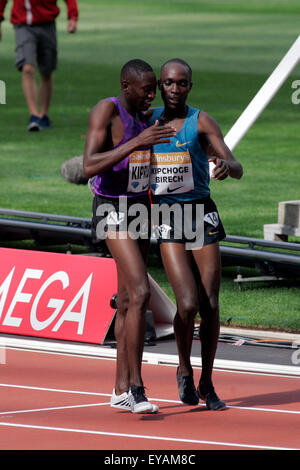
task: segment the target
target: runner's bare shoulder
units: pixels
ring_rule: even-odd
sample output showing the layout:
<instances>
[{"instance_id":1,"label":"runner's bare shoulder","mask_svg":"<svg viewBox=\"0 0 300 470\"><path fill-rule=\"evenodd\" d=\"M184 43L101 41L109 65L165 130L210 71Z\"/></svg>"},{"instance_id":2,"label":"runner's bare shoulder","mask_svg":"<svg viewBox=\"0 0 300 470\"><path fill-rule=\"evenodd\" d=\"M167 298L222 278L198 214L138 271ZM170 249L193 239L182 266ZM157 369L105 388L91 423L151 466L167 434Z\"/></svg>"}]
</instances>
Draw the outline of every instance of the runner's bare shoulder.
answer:
<instances>
[{"instance_id":1,"label":"runner's bare shoulder","mask_svg":"<svg viewBox=\"0 0 300 470\"><path fill-rule=\"evenodd\" d=\"M113 101L108 98L105 99L101 100L100 100L91 110L89 119L91 123L96 123L97 121L100 125L100 123L111 121L112 118L118 114L117 111L116 107Z\"/></svg>"}]
</instances>

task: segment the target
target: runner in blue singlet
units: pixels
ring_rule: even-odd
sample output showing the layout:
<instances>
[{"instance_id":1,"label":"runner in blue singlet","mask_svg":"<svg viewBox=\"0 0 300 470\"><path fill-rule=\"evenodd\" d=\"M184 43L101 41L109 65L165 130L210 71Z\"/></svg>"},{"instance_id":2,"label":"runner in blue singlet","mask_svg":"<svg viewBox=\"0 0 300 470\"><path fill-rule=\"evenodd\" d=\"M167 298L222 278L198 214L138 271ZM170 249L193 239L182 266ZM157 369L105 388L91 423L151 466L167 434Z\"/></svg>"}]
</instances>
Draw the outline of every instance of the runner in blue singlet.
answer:
<instances>
[{"instance_id":1,"label":"runner in blue singlet","mask_svg":"<svg viewBox=\"0 0 300 470\"><path fill-rule=\"evenodd\" d=\"M212 378L213 366L219 334L219 310L218 301L220 282L220 264L219 241L226 236L215 204L210 196L209 179L209 159L215 164L212 177L217 180L222 180L229 176L237 179L241 178L243 172L241 164L236 160L224 142L222 134L217 123L207 114L187 105L186 101L192 86L192 71L188 64L180 59L172 59L162 66L159 84L164 106L148 112L151 125L156 119L162 124L170 124L176 128L177 132L170 142L155 144L152 151L150 184L155 211L159 216L156 230L165 269L176 298L177 312L174 321L174 329L179 355L179 366L177 370L177 379L180 399L185 403L195 405L199 403L199 397L205 401L208 409L217 410L224 409L226 405L217 395L214 389ZM194 329L194 318L198 311L201 317L199 338L201 342L202 368L201 377L196 391L190 358ZM207 156L212 152L213 157Z\"/></svg>"}]
</instances>

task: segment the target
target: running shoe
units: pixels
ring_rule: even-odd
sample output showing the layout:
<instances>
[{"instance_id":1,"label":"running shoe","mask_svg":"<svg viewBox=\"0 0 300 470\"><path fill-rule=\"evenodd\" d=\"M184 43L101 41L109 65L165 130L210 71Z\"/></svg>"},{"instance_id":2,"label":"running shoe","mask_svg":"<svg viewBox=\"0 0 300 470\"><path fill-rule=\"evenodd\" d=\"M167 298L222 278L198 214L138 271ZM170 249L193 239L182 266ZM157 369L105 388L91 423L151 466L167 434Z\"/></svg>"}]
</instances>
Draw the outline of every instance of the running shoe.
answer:
<instances>
[{"instance_id":1,"label":"running shoe","mask_svg":"<svg viewBox=\"0 0 300 470\"><path fill-rule=\"evenodd\" d=\"M27 126L27 130L30 131L38 131L40 130L39 121L40 123L40 118L38 116L32 115L31 115L29 119L29 121Z\"/></svg>"},{"instance_id":2,"label":"running shoe","mask_svg":"<svg viewBox=\"0 0 300 470\"><path fill-rule=\"evenodd\" d=\"M119 395L116 394L115 389L113 389L113 392L110 401L110 406L113 408L117 408L123 410L131 411L131 406L129 400L129 393L125 392ZM154 413L158 412L158 406L154 404L150 404L152 405L152 409L147 412L151 413Z\"/></svg>"},{"instance_id":3,"label":"running shoe","mask_svg":"<svg viewBox=\"0 0 300 470\"><path fill-rule=\"evenodd\" d=\"M206 402L206 406L208 410L219 411L223 410L226 408L226 404L218 397L215 391L213 386L207 387L206 390L203 386L202 389L199 383L198 390L199 396L202 400Z\"/></svg>"},{"instance_id":4,"label":"running shoe","mask_svg":"<svg viewBox=\"0 0 300 470\"><path fill-rule=\"evenodd\" d=\"M51 128L51 124L48 116L47 115L43 115L42 118L40 118L38 123L40 131L41 130L46 130Z\"/></svg>"},{"instance_id":5,"label":"running shoe","mask_svg":"<svg viewBox=\"0 0 300 470\"><path fill-rule=\"evenodd\" d=\"M129 401L132 413L153 413L158 411L158 406L156 405L151 404L148 400L145 394L145 390L143 386L131 386L129 392Z\"/></svg>"},{"instance_id":6,"label":"running shoe","mask_svg":"<svg viewBox=\"0 0 300 470\"><path fill-rule=\"evenodd\" d=\"M199 402L199 397L196 389L194 383L193 374L186 376L179 376L178 373L178 368L177 371L177 375L176 375L179 393L180 400L184 403L190 405L197 405Z\"/></svg>"},{"instance_id":7,"label":"running shoe","mask_svg":"<svg viewBox=\"0 0 300 470\"><path fill-rule=\"evenodd\" d=\"M128 392L125 392L119 395L116 394L115 389L113 389L113 393L112 393L110 401L110 405L111 407L130 411L131 409L128 396Z\"/></svg>"}]
</instances>

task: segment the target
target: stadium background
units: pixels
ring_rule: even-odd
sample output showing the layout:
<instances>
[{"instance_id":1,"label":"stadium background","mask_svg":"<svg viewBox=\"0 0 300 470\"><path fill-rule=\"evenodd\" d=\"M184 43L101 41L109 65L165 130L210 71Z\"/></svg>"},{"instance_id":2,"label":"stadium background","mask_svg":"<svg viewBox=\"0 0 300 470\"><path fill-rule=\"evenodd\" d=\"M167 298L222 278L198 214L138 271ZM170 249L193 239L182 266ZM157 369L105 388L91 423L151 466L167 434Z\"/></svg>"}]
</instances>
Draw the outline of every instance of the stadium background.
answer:
<instances>
[{"instance_id":1,"label":"stadium background","mask_svg":"<svg viewBox=\"0 0 300 470\"><path fill-rule=\"evenodd\" d=\"M86 217L91 215L91 195L86 187L69 184L61 177L60 168L64 161L83 152L89 111L100 98L118 94L120 66L129 59L139 57L151 63L158 74L161 63L172 57L180 57L189 62L193 69L193 87L189 102L211 114L220 124L224 133L228 131L287 51L299 34L298 7L296 0L211 1L149 0L79 1L80 16L76 35L68 35L66 31L66 11L64 1L59 2L61 14L57 22L59 45L59 66L55 76L55 87L51 113L54 128L49 132L31 134L26 131L27 112L21 89L20 76L14 68L14 39L12 27L8 20L11 2L6 6L6 21L2 24L3 38L0 44L0 79L6 83L6 104L0 106L0 207ZM235 150L235 155L244 165L244 177L241 181L227 180L222 183L212 182L211 189L228 234L263 238L263 224L276 223L278 201L299 199L299 106L292 102L292 82L300 77L299 65ZM246 285L240 293L233 281L237 271L232 268L224 268L221 296L221 319L224 324L230 316L232 325L300 331L299 287L297 283ZM172 293L157 258L150 260L149 271L172 298ZM1 243L1 246L15 246L36 249L41 249L28 242L20 244ZM162 102L158 93L154 106ZM63 247L49 247L61 251Z\"/></svg>"}]
</instances>

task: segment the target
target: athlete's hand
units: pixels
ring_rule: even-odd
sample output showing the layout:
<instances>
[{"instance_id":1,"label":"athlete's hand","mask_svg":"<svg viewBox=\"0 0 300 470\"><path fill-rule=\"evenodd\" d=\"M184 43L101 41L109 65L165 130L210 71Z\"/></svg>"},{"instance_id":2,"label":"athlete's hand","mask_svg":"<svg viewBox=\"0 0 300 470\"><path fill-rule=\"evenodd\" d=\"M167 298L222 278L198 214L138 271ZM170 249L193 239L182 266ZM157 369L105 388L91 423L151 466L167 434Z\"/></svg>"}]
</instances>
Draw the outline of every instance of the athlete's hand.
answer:
<instances>
[{"instance_id":1,"label":"athlete's hand","mask_svg":"<svg viewBox=\"0 0 300 470\"><path fill-rule=\"evenodd\" d=\"M216 165L215 166L212 173L212 178L219 181L223 180L228 177L229 173L230 166L228 161L219 158L219 157L213 156L215 157L212 157L207 161L212 162Z\"/></svg>"},{"instance_id":2,"label":"athlete's hand","mask_svg":"<svg viewBox=\"0 0 300 470\"><path fill-rule=\"evenodd\" d=\"M72 34L76 33L77 28L77 24L76 20L72 19L69 19L68 22L67 27L68 33Z\"/></svg>"},{"instance_id":3,"label":"athlete's hand","mask_svg":"<svg viewBox=\"0 0 300 470\"><path fill-rule=\"evenodd\" d=\"M136 137L136 142L137 140L138 147L148 146L157 144L162 143L168 143L171 141L170 138L176 135L176 130L173 126L167 125L159 126L159 121L157 120L154 124L143 131Z\"/></svg>"}]
</instances>

